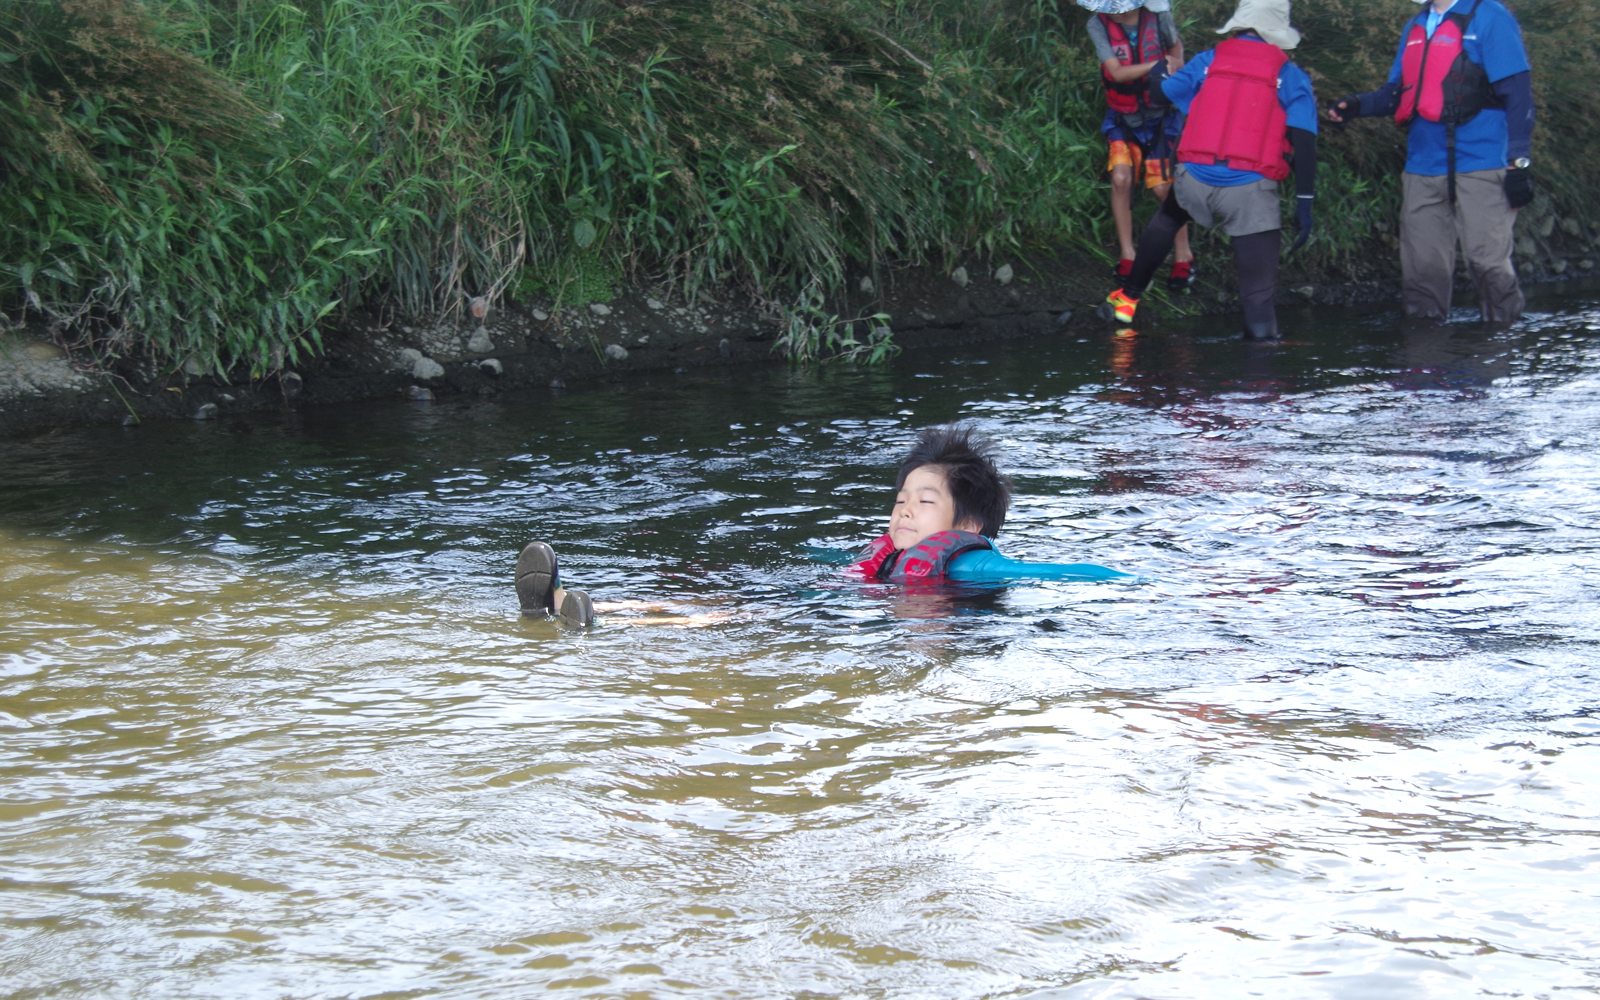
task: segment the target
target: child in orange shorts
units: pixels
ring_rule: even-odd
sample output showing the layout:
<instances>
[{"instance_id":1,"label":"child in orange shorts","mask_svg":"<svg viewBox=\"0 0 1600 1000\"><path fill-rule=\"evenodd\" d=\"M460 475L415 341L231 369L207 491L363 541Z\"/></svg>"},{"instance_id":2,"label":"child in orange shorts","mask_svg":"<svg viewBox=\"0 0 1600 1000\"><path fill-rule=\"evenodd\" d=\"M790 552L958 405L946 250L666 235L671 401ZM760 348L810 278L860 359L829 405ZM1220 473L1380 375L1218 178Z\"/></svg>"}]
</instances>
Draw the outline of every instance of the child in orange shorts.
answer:
<instances>
[{"instance_id":1,"label":"child in orange shorts","mask_svg":"<svg viewBox=\"0 0 1600 1000\"><path fill-rule=\"evenodd\" d=\"M1107 170L1111 177L1111 209L1121 255L1114 274L1126 278L1135 255L1131 205L1136 177L1162 202L1170 191L1176 164L1174 152L1182 126L1182 116L1171 107L1153 106L1149 98L1149 75L1159 68L1158 77L1175 72L1183 65L1183 47L1170 12L1170 0L1077 0L1079 5L1096 13L1088 20L1088 32L1099 56L1108 107L1101 129L1109 144ZM1178 233L1175 242L1176 261L1168 280L1169 288L1180 291L1193 283L1196 273L1186 228Z\"/></svg>"}]
</instances>

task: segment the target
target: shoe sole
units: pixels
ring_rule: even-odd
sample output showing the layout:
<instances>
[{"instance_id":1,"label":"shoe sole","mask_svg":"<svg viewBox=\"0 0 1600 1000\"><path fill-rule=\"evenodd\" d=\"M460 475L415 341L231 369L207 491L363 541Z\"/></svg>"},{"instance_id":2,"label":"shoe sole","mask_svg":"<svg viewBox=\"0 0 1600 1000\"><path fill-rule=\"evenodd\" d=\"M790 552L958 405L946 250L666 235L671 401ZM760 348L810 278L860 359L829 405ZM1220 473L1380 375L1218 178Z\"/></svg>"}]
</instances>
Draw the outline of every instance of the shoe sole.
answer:
<instances>
[{"instance_id":1,"label":"shoe sole","mask_svg":"<svg viewBox=\"0 0 1600 1000\"><path fill-rule=\"evenodd\" d=\"M526 615L554 613L553 594L558 578L558 567L555 553L547 543L536 541L528 544L522 551L517 561L515 573L515 586L522 612Z\"/></svg>"},{"instance_id":2,"label":"shoe sole","mask_svg":"<svg viewBox=\"0 0 1600 1000\"><path fill-rule=\"evenodd\" d=\"M593 602L584 591L570 589L565 591L559 614L560 618L569 624L581 627L593 625L594 615Z\"/></svg>"}]
</instances>

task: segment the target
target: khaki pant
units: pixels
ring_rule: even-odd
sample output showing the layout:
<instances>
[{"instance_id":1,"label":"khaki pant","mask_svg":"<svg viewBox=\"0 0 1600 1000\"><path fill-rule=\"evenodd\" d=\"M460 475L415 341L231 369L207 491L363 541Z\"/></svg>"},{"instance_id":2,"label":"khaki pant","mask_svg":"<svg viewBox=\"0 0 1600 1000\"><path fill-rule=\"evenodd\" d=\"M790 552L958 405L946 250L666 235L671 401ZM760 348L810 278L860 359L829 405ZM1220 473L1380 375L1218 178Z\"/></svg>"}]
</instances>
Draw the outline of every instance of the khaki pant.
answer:
<instances>
[{"instance_id":1,"label":"khaki pant","mask_svg":"<svg viewBox=\"0 0 1600 1000\"><path fill-rule=\"evenodd\" d=\"M1457 174L1457 204L1449 204L1446 176L1403 175L1403 203L1401 219L1402 314L1409 318L1447 318L1450 307L1456 249L1458 240L1478 297L1480 313L1484 322L1511 322L1520 317L1525 303L1511 259L1516 211L1508 205L1503 188L1504 169Z\"/></svg>"}]
</instances>

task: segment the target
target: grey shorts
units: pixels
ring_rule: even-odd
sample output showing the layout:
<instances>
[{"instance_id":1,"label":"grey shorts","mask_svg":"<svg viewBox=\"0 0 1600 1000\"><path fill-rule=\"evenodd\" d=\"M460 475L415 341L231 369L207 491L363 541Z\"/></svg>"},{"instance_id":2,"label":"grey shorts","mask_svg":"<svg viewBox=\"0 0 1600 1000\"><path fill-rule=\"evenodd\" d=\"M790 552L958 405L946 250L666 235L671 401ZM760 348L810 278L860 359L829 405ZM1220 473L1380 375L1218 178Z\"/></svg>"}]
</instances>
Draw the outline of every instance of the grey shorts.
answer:
<instances>
[{"instance_id":1,"label":"grey shorts","mask_svg":"<svg viewBox=\"0 0 1600 1000\"><path fill-rule=\"evenodd\" d=\"M1215 187L1204 183L1190 175L1184 164L1178 164L1173 192L1182 208L1200 225L1210 228L1219 228L1231 238L1282 229L1278 182L1263 178L1245 185L1230 187Z\"/></svg>"}]
</instances>

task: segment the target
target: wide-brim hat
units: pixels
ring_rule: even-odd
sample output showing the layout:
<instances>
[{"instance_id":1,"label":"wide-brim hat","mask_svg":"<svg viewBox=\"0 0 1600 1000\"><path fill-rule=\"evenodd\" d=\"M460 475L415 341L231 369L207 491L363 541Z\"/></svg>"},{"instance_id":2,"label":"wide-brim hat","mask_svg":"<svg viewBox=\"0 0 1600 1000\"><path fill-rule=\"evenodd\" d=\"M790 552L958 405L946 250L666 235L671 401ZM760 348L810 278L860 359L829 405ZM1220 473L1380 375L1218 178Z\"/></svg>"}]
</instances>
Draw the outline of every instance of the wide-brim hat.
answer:
<instances>
[{"instance_id":1,"label":"wide-brim hat","mask_svg":"<svg viewBox=\"0 0 1600 1000\"><path fill-rule=\"evenodd\" d=\"M1116 14L1128 12L1144 7L1155 13L1169 12L1171 8L1170 0L1076 0L1078 5L1092 12L1106 14Z\"/></svg>"},{"instance_id":2,"label":"wide-brim hat","mask_svg":"<svg viewBox=\"0 0 1600 1000\"><path fill-rule=\"evenodd\" d=\"M1223 34L1246 29L1254 30L1264 40L1285 50L1296 48L1301 40L1301 33L1290 25L1290 0L1240 0L1239 6L1229 21L1216 33Z\"/></svg>"}]
</instances>

